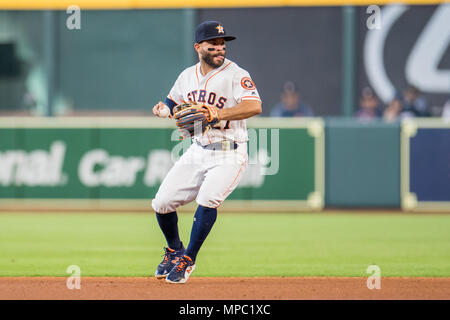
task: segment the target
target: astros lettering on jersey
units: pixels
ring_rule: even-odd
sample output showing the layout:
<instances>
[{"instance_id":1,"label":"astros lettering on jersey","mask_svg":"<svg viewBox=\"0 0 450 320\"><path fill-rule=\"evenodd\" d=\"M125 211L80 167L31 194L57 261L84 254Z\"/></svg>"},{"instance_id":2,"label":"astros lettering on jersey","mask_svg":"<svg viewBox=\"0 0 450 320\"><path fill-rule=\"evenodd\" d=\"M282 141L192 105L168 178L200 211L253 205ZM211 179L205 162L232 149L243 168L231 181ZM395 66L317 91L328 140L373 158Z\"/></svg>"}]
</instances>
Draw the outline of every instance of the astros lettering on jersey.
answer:
<instances>
[{"instance_id":1,"label":"astros lettering on jersey","mask_svg":"<svg viewBox=\"0 0 450 320\"><path fill-rule=\"evenodd\" d=\"M201 103L221 108L230 108L238 104L242 101L248 100L261 101L259 94L248 72L240 67L235 63L227 59L225 59L221 67L212 70L204 76L200 73L200 62L184 70L179 76L167 97L176 104L184 103L189 101ZM194 137L203 145L225 140L230 140L238 142L246 142L248 139L245 120L233 120L229 121L222 121L214 126L215 130L206 131L201 137Z\"/></svg>"}]
</instances>

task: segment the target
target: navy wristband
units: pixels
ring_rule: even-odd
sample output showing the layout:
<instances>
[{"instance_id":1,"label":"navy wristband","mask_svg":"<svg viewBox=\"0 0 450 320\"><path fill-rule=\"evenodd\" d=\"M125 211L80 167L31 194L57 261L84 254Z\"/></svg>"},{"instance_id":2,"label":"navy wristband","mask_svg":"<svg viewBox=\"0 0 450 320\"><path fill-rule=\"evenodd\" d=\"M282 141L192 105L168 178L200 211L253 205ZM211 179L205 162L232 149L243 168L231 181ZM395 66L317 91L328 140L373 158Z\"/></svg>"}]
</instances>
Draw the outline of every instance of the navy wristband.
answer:
<instances>
[{"instance_id":1,"label":"navy wristband","mask_svg":"<svg viewBox=\"0 0 450 320\"><path fill-rule=\"evenodd\" d=\"M164 104L165 104L169 107L171 115L173 115L173 108L177 105L174 101L167 97L166 98L164 102Z\"/></svg>"}]
</instances>

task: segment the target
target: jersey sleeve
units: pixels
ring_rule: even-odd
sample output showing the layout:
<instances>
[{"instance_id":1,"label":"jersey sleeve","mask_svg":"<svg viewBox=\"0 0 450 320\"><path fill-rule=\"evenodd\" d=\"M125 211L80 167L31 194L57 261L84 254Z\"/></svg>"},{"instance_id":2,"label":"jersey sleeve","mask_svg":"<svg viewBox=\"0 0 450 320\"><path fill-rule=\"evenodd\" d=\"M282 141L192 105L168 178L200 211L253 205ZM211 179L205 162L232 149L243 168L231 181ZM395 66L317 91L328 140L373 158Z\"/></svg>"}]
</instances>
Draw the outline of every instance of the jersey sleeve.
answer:
<instances>
[{"instance_id":1,"label":"jersey sleeve","mask_svg":"<svg viewBox=\"0 0 450 320\"><path fill-rule=\"evenodd\" d=\"M180 74L180 75L175 82L168 95L167 98L175 103L175 105L181 104L183 102L183 98L181 88L182 80L182 74Z\"/></svg>"},{"instance_id":2,"label":"jersey sleeve","mask_svg":"<svg viewBox=\"0 0 450 320\"><path fill-rule=\"evenodd\" d=\"M248 72L244 70L240 70L234 75L233 82L233 95L236 101L239 103L246 100L253 101L261 101L259 94L255 85Z\"/></svg>"}]
</instances>

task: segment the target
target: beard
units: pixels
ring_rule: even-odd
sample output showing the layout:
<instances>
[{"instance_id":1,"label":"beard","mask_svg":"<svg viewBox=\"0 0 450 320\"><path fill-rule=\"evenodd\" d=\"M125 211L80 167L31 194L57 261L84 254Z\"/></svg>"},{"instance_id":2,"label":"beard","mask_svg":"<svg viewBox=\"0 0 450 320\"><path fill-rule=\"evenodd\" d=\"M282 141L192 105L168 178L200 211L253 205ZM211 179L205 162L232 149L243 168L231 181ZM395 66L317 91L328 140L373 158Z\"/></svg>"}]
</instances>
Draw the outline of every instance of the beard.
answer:
<instances>
[{"instance_id":1,"label":"beard","mask_svg":"<svg viewBox=\"0 0 450 320\"><path fill-rule=\"evenodd\" d=\"M224 58L226 57L226 53L224 51L223 55L221 54L212 54L208 52L203 52L201 56L202 59L205 63L214 68L218 68L222 66L225 60L225 59L216 63L215 61L214 63L214 58L218 56L223 56Z\"/></svg>"}]
</instances>

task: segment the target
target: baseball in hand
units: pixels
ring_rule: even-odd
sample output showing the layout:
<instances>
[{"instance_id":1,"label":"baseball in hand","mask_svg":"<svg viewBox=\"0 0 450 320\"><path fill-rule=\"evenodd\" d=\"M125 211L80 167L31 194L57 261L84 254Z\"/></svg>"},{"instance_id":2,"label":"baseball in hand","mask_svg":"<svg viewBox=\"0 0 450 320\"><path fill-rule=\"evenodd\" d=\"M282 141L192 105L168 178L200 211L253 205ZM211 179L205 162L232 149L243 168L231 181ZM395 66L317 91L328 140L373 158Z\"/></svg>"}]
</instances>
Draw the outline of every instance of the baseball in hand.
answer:
<instances>
[{"instance_id":1,"label":"baseball in hand","mask_svg":"<svg viewBox=\"0 0 450 320\"><path fill-rule=\"evenodd\" d=\"M168 107L167 106L163 107L165 108L159 109L158 115L162 118L166 118L170 115L170 111Z\"/></svg>"}]
</instances>

